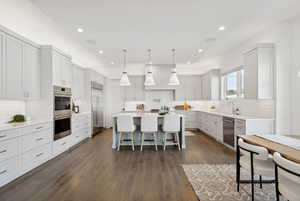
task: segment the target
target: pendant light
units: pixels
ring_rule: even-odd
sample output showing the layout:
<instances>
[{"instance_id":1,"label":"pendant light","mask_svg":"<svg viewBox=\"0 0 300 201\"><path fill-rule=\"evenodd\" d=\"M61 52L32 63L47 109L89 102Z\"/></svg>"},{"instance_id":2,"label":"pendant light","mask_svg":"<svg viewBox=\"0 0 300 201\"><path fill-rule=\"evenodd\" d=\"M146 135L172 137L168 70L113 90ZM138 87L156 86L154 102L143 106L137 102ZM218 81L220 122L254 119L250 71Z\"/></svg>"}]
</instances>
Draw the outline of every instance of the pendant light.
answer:
<instances>
[{"instance_id":1,"label":"pendant light","mask_svg":"<svg viewBox=\"0 0 300 201\"><path fill-rule=\"evenodd\" d=\"M147 86L154 86L155 84L155 83L152 72L152 67L151 63L152 65L151 58L152 60L151 55L152 57L151 53L151 49L148 49L148 64L146 66L147 73L146 73L144 85Z\"/></svg>"},{"instance_id":2,"label":"pendant light","mask_svg":"<svg viewBox=\"0 0 300 201\"><path fill-rule=\"evenodd\" d=\"M173 49L172 48L173 63L173 67L169 81L168 85L177 86L175 85L180 85L180 84L179 80L177 76L176 66L175 57L176 52L175 51L177 50Z\"/></svg>"},{"instance_id":3,"label":"pendant light","mask_svg":"<svg viewBox=\"0 0 300 201\"><path fill-rule=\"evenodd\" d=\"M123 71L120 81L120 86L130 86L130 83L126 69L126 58L127 50L125 49L123 49L123 55L124 59L123 66Z\"/></svg>"}]
</instances>

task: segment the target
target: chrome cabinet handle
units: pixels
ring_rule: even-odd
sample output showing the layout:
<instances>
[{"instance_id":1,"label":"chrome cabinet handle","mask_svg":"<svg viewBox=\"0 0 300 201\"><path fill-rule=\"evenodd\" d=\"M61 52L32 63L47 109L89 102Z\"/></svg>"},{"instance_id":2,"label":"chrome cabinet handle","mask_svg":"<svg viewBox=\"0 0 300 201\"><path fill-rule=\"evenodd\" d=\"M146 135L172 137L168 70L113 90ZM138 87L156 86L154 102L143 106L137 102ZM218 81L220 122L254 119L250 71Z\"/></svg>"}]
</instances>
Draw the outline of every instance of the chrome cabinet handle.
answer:
<instances>
[{"instance_id":1,"label":"chrome cabinet handle","mask_svg":"<svg viewBox=\"0 0 300 201\"><path fill-rule=\"evenodd\" d=\"M7 152L7 150L2 150L1 152L0 150L0 154L3 153Z\"/></svg>"},{"instance_id":2,"label":"chrome cabinet handle","mask_svg":"<svg viewBox=\"0 0 300 201\"><path fill-rule=\"evenodd\" d=\"M7 170L4 170L0 172L0 176L1 175L7 172Z\"/></svg>"},{"instance_id":3,"label":"chrome cabinet handle","mask_svg":"<svg viewBox=\"0 0 300 201\"><path fill-rule=\"evenodd\" d=\"M7 135L1 135L0 138L8 137L7 136Z\"/></svg>"},{"instance_id":4,"label":"chrome cabinet handle","mask_svg":"<svg viewBox=\"0 0 300 201\"><path fill-rule=\"evenodd\" d=\"M40 141L44 139L45 138L37 138L36 141Z\"/></svg>"},{"instance_id":5,"label":"chrome cabinet handle","mask_svg":"<svg viewBox=\"0 0 300 201\"><path fill-rule=\"evenodd\" d=\"M67 143L65 142L60 145L65 145Z\"/></svg>"},{"instance_id":6,"label":"chrome cabinet handle","mask_svg":"<svg viewBox=\"0 0 300 201\"><path fill-rule=\"evenodd\" d=\"M36 130L42 129L44 127L42 126L38 127L37 126Z\"/></svg>"},{"instance_id":7,"label":"chrome cabinet handle","mask_svg":"<svg viewBox=\"0 0 300 201\"><path fill-rule=\"evenodd\" d=\"M44 154L42 153L40 153L35 156L38 157Z\"/></svg>"}]
</instances>

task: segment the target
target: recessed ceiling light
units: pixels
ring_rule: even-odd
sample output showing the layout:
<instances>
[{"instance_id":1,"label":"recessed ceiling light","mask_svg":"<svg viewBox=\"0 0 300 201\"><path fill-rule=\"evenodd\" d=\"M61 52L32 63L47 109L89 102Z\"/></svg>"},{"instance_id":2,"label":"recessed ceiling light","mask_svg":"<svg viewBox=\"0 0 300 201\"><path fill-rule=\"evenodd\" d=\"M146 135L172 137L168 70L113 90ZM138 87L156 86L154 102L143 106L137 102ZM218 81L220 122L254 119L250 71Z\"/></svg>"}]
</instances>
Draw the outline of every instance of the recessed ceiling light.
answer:
<instances>
[{"instance_id":1,"label":"recessed ceiling light","mask_svg":"<svg viewBox=\"0 0 300 201\"><path fill-rule=\"evenodd\" d=\"M217 29L220 31L223 31L227 28L225 26L221 26Z\"/></svg>"},{"instance_id":2,"label":"recessed ceiling light","mask_svg":"<svg viewBox=\"0 0 300 201\"><path fill-rule=\"evenodd\" d=\"M112 60L111 64L114 65L115 64Z\"/></svg>"},{"instance_id":3,"label":"recessed ceiling light","mask_svg":"<svg viewBox=\"0 0 300 201\"><path fill-rule=\"evenodd\" d=\"M103 50L99 50L98 52L99 54L103 54Z\"/></svg>"},{"instance_id":4,"label":"recessed ceiling light","mask_svg":"<svg viewBox=\"0 0 300 201\"><path fill-rule=\"evenodd\" d=\"M190 65L191 63L191 61L188 61L187 64Z\"/></svg>"},{"instance_id":5,"label":"recessed ceiling light","mask_svg":"<svg viewBox=\"0 0 300 201\"><path fill-rule=\"evenodd\" d=\"M203 51L203 49L198 49L198 53L202 53Z\"/></svg>"},{"instance_id":6,"label":"recessed ceiling light","mask_svg":"<svg viewBox=\"0 0 300 201\"><path fill-rule=\"evenodd\" d=\"M80 28L79 28L76 30L80 33L84 32L84 29Z\"/></svg>"}]
</instances>

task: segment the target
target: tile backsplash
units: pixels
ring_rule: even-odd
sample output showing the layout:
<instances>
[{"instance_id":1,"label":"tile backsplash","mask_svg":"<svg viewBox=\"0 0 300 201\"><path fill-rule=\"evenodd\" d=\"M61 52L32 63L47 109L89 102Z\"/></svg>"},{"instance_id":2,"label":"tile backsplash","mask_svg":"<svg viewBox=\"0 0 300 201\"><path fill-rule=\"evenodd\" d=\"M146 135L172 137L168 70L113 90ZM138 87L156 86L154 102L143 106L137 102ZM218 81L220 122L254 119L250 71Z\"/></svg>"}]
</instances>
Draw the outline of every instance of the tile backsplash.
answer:
<instances>
[{"instance_id":1,"label":"tile backsplash","mask_svg":"<svg viewBox=\"0 0 300 201\"><path fill-rule=\"evenodd\" d=\"M25 102L21 101L8 101L0 100L0 124L5 123L11 119L13 115L18 114L25 114L26 109Z\"/></svg>"}]
</instances>

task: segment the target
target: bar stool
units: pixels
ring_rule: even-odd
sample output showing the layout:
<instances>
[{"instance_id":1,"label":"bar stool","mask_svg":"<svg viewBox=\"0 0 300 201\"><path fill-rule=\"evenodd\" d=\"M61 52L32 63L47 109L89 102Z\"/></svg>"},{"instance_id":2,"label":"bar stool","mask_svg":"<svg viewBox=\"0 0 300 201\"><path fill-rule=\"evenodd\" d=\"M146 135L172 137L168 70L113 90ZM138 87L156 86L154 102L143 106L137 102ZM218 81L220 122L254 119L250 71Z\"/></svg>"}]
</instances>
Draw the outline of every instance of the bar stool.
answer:
<instances>
[{"instance_id":1,"label":"bar stool","mask_svg":"<svg viewBox=\"0 0 300 201\"><path fill-rule=\"evenodd\" d=\"M174 143L167 144L170 145L177 145L179 150L180 150L179 134L180 130L180 124L181 126L180 119L180 115L176 114L168 114L164 116L163 129L164 135L163 140L164 150L166 149L167 143L167 139L169 134L173 135L175 140Z\"/></svg>"},{"instance_id":2,"label":"bar stool","mask_svg":"<svg viewBox=\"0 0 300 201\"><path fill-rule=\"evenodd\" d=\"M158 123L158 115L156 114L143 114L141 118L141 146L140 151L142 151L144 143L144 140L145 134L148 135L152 135L156 151L158 150L157 147L157 141Z\"/></svg>"},{"instance_id":3,"label":"bar stool","mask_svg":"<svg viewBox=\"0 0 300 201\"><path fill-rule=\"evenodd\" d=\"M118 151L120 150L120 146L122 145L124 138L123 140L123 135L125 134L130 136L131 140L132 151L133 150L134 152L134 133L136 129L136 127L134 124L133 116L127 114L124 114L117 116L117 130L119 134L118 143Z\"/></svg>"},{"instance_id":4,"label":"bar stool","mask_svg":"<svg viewBox=\"0 0 300 201\"><path fill-rule=\"evenodd\" d=\"M279 201L279 195L281 194L290 201L300 201L300 164L294 162L282 157L279 153L275 152L274 154L275 170L275 176L276 196L276 200Z\"/></svg>"},{"instance_id":5,"label":"bar stool","mask_svg":"<svg viewBox=\"0 0 300 201\"><path fill-rule=\"evenodd\" d=\"M273 157L269 154L267 149L263 147L257 146L251 144L245 143L243 139L238 139L237 154L237 189L239 192L240 183L250 183L251 187L252 201L254 201L254 184L256 183L260 183L260 188L262 188L262 183L275 183L275 180L262 180L262 176L268 177L270 178L274 178L274 168ZM250 171L251 176L251 180L240 180L240 169L241 167L249 171ZM254 179L254 175L259 175L259 181L255 181ZM242 156L240 156L240 153L242 153Z\"/></svg>"}]
</instances>

